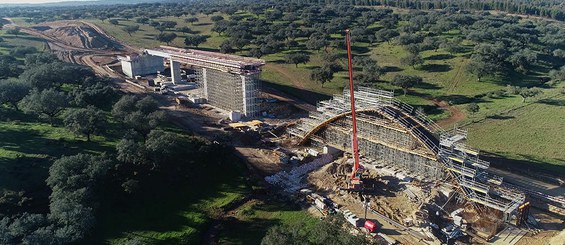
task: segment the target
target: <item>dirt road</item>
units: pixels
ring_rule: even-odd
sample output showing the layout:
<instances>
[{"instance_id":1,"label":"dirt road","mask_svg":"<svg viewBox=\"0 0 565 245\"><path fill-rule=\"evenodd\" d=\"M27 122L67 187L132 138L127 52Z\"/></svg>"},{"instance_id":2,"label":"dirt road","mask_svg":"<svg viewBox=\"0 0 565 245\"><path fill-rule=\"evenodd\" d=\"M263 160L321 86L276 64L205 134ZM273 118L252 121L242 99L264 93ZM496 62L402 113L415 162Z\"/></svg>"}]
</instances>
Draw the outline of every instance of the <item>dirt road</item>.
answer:
<instances>
[{"instance_id":1,"label":"dirt road","mask_svg":"<svg viewBox=\"0 0 565 245\"><path fill-rule=\"evenodd\" d=\"M443 128L446 128L455 124L461 121L465 118L465 114L460 110L456 107L448 104L448 102L437 99L432 99L431 101L437 106L441 108L450 112L450 116L447 118L437 121L437 124Z\"/></svg>"}]
</instances>

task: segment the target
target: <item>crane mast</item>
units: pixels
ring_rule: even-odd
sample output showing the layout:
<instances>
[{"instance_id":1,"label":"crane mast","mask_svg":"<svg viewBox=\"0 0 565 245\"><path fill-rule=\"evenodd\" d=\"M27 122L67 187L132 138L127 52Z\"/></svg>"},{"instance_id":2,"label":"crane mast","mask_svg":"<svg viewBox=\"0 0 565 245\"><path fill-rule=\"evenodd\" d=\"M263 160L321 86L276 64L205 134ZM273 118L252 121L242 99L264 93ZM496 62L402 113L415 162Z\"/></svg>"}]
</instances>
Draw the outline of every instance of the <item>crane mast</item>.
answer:
<instances>
[{"instance_id":1,"label":"crane mast","mask_svg":"<svg viewBox=\"0 0 565 245\"><path fill-rule=\"evenodd\" d=\"M361 176L362 170L360 166L359 157L358 147L357 130L356 118L355 105L354 91L353 74L352 59L351 52L350 35L350 31L346 29L346 39L348 60L349 82L350 95L351 105L352 127L352 148L354 159L354 164L351 176L350 183L352 189L359 189L362 183L361 180Z\"/></svg>"}]
</instances>

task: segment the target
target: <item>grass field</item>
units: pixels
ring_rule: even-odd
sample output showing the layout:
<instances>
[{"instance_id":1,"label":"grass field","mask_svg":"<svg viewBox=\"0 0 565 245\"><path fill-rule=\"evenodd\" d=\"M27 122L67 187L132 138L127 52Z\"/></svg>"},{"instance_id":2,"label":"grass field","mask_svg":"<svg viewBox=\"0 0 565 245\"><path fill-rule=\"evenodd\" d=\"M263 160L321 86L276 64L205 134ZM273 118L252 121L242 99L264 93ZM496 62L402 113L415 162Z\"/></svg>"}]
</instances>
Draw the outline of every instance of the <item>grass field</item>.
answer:
<instances>
[{"instance_id":1,"label":"grass field","mask_svg":"<svg viewBox=\"0 0 565 245\"><path fill-rule=\"evenodd\" d=\"M98 229L90 242L97 243L122 244L128 240L135 238L140 239L149 244L201 244L203 237L218 211L250 194L252 188L245 178L246 171L242 165L236 163L227 166L206 168L205 172L194 178L187 185L166 191L157 191L153 193L145 193L143 198L135 201L133 205L119 210L112 207L104 207L98 223ZM316 220L298 208L290 208L285 205L278 203L253 206L244 205L235 211L242 220L237 225L224 227L220 235L220 244L259 244L266 231L272 226L278 224L290 224L294 222L303 222L311 224Z\"/></svg>"},{"instance_id":2,"label":"grass field","mask_svg":"<svg viewBox=\"0 0 565 245\"><path fill-rule=\"evenodd\" d=\"M565 126L565 95L557 94L546 96L551 98L542 99L535 103L523 105L520 98L515 97L503 99L508 101L503 108L498 108L499 113L473 115L470 120L478 120L466 127L469 131L469 144L493 155L502 163L515 167L538 168L561 175L565 174L565 151L563 150Z\"/></svg>"},{"instance_id":3,"label":"grass field","mask_svg":"<svg viewBox=\"0 0 565 245\"><path fill-rule=\"evenodd\" d=\"M10 120L0 120L0 195L6 191L25 191L34 192L45 187L45 180L48 174L48 169L53 161L63 155L72 155L80 153L90 153L99 154L105 152L114 152L116 139L99 136L94 136L91 142L86 142L84 138L78 137L60 125L55 127L47 123L33 119L26 115L16 112L10 112L9 115Z\"/></svg>"},{"instance_id":4,"label":"grass field","mask_svg":"<svg viewBox=\"0 0 565 245\"><path fill-rule=\"evenodd\" d=\"M17 36L8 34L5 33L5 30L1 30L0 35L3 39L3 42L0 42L0 53L4 54L8 54L11 49L17 47L29 47L27 46L35 47L39 51L44 51L48 49L47 45L42 39L29 35L25 33L22 33Z\"/></svg>"},{"instance_id":5,"label":"grass field","mask_svg":"<svg viewBox=\"0 0 565 245\"><path fill-rule=\"evenodd\" d=\"M143 48L150 48L157 47L160 45L165 45L165 43L161 43L157 40L155 38L160 32L150 25L143 25L135 22L134 20L118 19L119 23L118 25L114 25L106 21L102 21L97 19L87 20L100 26L110 34L119 40L131 45ZM177 28L184 27L189 27L196 34L209 36L208 37L207 41L199 46L199 48L210 49L217 49L225 38L216 33L211 32L213 25L213 21L209 20L211 16L201 15L203 14L195 16L199 19L199 22L192 24L183 22L186 17L168 17L153 19L158 22L167 21L174 21L179 24L174 29L164 31L167 32L173 32L178 36L174 41L169 44L172 46L185 47L184 40L187 34L181 32L175 31ZM126 32L122 30L123 27L129 25L140 25L140 31L131 34L131 36Z\"/></svg>"},{"instance_id":6,"label":"grass field","mask_svg":"<svg viewBox=\"0 0 565 245\"><path fill-rule=\"evenodd\" d=\"M110 207L104 207L99 219L98 228L94 236L94 242L107 242L111 244L123 244L126 240L136 237L141 237L151 244L198 244L203 233L208 226L214 211L243 197L249 190L242 176L244 172L241 167L235 164L223 167L232 171L217 171L218 169L212 167L198 170L204 172L192 180L188 185L165 191L156 189L154 193L144 193L143 197L133 202L131 206L120 210Z\"/></svg>"},{"instance_id":7,"label":"grass field","mask_svg":"<svg viewBox=\"0 0 565 245\"><path fill-rule=\"evenodd\" d=\"M259 201L254 202L249 202L234 211L235 215L236 221L227 222L220 233L220 244L242 244L260 244L261 240L269 228L274 225L287 225L300 224L306 230L312 228L318 221L317 219L296 207L287 204L283 204L275 201L271 201L267 203Z\"/></svg>"}]
</instances>

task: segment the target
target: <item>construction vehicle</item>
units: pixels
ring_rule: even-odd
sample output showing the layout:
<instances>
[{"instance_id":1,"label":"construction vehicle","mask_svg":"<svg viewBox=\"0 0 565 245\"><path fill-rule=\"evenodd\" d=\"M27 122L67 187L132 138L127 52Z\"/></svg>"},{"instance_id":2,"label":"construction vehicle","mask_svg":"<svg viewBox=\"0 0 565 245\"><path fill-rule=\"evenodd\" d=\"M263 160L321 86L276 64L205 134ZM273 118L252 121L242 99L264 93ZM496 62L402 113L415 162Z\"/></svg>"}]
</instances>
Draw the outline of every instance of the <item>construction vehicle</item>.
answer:
<instances>
[{"instance_id":1,"label":"construction vehicle","mask_svg":"<svg viewBox=\"0 0 565 245\"><path fill-rule=\"evenodd\" d=\"M351 109L352 123L352 149L354 160L354 164L350 180L350 190L356 191L360 191L362 188L362 183L361 176L363 172L363 168L360 164L359 157L356 117L355 106L354 90L353 75L352 58L351 53L350 34L350 30L346 30L346 38L348 61L349 82L350 96Z\"/></svg>"}]
</instances>

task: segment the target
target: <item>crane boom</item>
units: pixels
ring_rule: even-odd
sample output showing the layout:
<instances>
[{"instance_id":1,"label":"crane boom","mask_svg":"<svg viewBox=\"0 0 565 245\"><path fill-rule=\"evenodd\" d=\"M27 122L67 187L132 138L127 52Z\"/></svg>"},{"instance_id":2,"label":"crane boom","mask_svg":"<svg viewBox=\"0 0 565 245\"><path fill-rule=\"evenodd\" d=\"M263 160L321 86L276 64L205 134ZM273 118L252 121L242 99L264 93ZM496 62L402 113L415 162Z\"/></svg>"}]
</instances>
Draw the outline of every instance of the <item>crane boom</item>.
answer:
<instances>
[{"instance_id":1,"label":"crane boom","mask_svg":"<svg viewBox=\"0 0 565 245\"><path fill-rule=\"evenodd\" d=\"M355 104L354 92L353 75L352 58L351 53L350 34L350 30L346 30L346 38L348 61L349 78L350 98L351 102L352 128L352 144L354 159L354 164L352 173L351 178L351 185L355 188L359 187L361 183L359 156L358 148L357 129L356 119Z\"/></svg>"}]
</instances>

